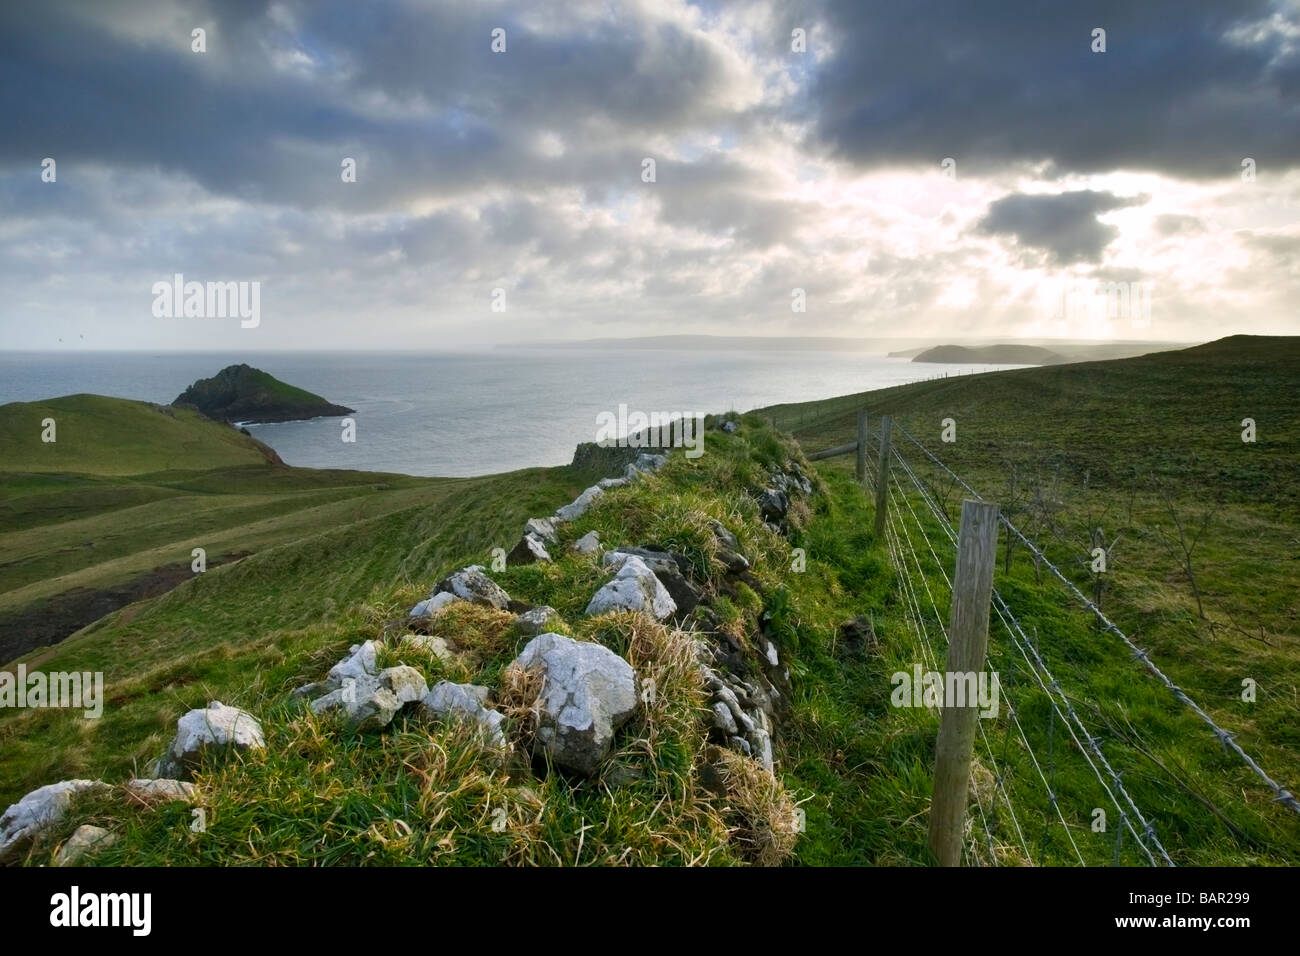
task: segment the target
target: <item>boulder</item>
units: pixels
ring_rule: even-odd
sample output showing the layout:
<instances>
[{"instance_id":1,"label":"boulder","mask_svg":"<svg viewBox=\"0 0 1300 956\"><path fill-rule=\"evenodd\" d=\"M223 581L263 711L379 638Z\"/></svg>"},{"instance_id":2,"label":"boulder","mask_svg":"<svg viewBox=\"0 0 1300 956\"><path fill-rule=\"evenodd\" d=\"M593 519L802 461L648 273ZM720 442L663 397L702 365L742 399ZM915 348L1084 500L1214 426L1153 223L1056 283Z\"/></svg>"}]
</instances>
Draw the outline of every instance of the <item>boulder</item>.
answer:
<instances>
[{"instance_id":1,"label":"boulder","mask_svg":"<svg viewBox=\"0 0 1300 956\"><path fill-rule=\"evenodd\" d=\"M411 609L409 616L413 618L420 617L432 617L437 611L446 606L462 599L453 593L445 591L435 594L431 597L420 602Z\"/></svg>"},{"instance_id":2,"label":"boulder","mask_svg":"<svg viewBox=\"0 0 1300 956\"><path fill-rule=\"evenodd\" d=\"M41 830L61 820L69 808L75 794L108 789L107 785L98 780L74 779L43 786L25 795L16 803L9 806L0 818L0 865L12 862L28 849L32 841Z\"/></svg>"},{"instance_id":3,"label":"boulder","mask_svg":"<svg viewBox=\"0 0 1300 956\"><path fill-rule=\"evenodd\" d=\"M531 564L539 561L548 562L552 560L542 539L532 534L525 534L518 544L507 554L507 564Z\"/></svg>"},{"instance_id":4,"label":"boulder","mask_svg":"<svg viewBox=\"0 0 1300 956\"><path fill-rule=\"evenodd\" d=\"M736 422L728 420L721 423L721 430L730 434L736 432L738 427Z\"/></svg>"},{"instance_id":5,"label":"boulder","mask_svg":"<svg viewBox=\"0 0 1300 956\"><path fill-rule=\"evenodd\" d=\"M557 509L553 520L557 522L567 522L572 521L586 513L592 505L603 493L603 489L597 485L586 489L570 504Z\"/></svg>"},{"instance_id":6,"label":"boulder","mask_svg":"<svg viewBox=\"0 0 1300 956\"><path fill-rule=\"evenodd\" d=\"M611 488L620 487L629 483L631 479L625 476L621 477L613 477L601 479L596 485L603 490L607 490Z\"/></svg>"},{"instance_id":7,"label":"boulder","mask_svg":"<svg viewBox=\"0 0 1300 956\"><path fill-rule=\"evenodd\" d=\"M526 636L533 636L548 631L560 618L558 611L548 606L538 606L523 612L516 617L516 625L519 632Z\"/></svg>"},{"instance_id":8,"label":"boulder","mask_svg":"<svg viewBox=\"0 0 1300 956\"><path fill-rule=\"evenodd\" d=\"M598 533L593 530L574 541L570 548L577 553L587 555L594 555L600 551L601 545Z\"/></svg>"},{"instance_id":9,"label":"boulder","mask_svg":"<svg viewBox=\"0 0 1300 956\"><path fill-rule=\"evenodd\" d=\"M535 743L556 765L592 776L610 751L615 730L634 714L639 702L635 672L627 662L603 645L579 641L554 633L544 633L529 642L511 666L527 670L539 670L543 676L542 690L537 702L539 716Z\"/></svg>"},{"instance_id":10,"label":"boulder","mask_svg":"<svg viewBox=\"0 0 1300 956\"><path fill-rule=\"evenodd\" d=\"M432 592L431 597L443 592L447 592L472 603L491 606L504 610L509 608L510 596L486 575L481 565L472 565L455 572L438 583Z\"/></svg>"},{"instance_id":11,"label":"boulder","mask_svg":"<svg viewBox=\"0 0 1300 956\"><path fill-rule=\"evenodd\" d=\"M684 556L669 552L645 548L621 548L606 553L602 559L604 566L619 568L628 556L639 557L664 586L676 605L676 613L683 615L689 614L703 600L703 591L685 576L684 569L689 566Z\"/></svg>"},{"instance_id":12,"label":"boulder","mask_svg":"<svg viewBox=\"0 0 1300 956\"><path fill-rule=\"evenodd\" d=\"M124 788L129 800L148 806L152 806L175 801L193 803L197 797L197 789L193 783L171 779L155 779L138 778L128 781Z\"/></svg>"},{"instance_id":13,"label":"boulder","mask_svg":"<svg viewBox=\"0 0 1300 956\"><path fill-rule=\"evenodd\" d=\"M232 753L248 753L264 749L265 741L260 723L254 716L238 708L227 706L218 701L211 701L207 708L190 710L177 721L177 733L165 755L159 762L154 776L161 779L188 780L204 760L213 757L225 757Z\"/></svg>"},{"instance_id":14,"label":"boulder","mask_svg":"<svg viewBox=\"0 0 1300 956\"><path fill-rule=\"evenodd\" d=\"M400 644L431 653L439 660L448 661L454 659L455 654L447 640L439 636L434 636L407 634L400 639Z\"/></svg>"},{"instance_id":15,"label":"boulder","mask_svg":"<svg viewBox=\"0 0 1300 956\"><path fill-rule=\"evenodd\" d=\"M490 693L488 688L481 686L440 681L421 700L420 710L425 717L433 719L463 719L478 727L486 741L492 746L500 748L507 744L503 726L505 719L504 715L486 705Z\"/></svg>"},{"instance_id":16,"label":"boulder","mask_svg":"<svg viewBox=\"0 0 1300 956\"><path fill-rule=\"evenodd\" d=\"M625 554L613 579L600 588L592 598L585 612L588 616L623 610L645 611L660 621L676 613L678 607L664 585L639 556Z\"/></svg>"},{"instance_id":17,"label":"boulder","mask_svg":"<svg viewBox=\"0 0 1300 956\"><path fill-rule=\"evenodd\" d=\"M319 714L341 710L349 727L359 731L376 730L388 725L405 704L418 702L427 691L427 683L418 670L406 664L384 669L377 677L368 675L358 679L346 678L341 686L311 703L312 712Z\"/></svg>"},{"instance_id":18,"label":"boulder","mask_svg":"<svg viewBox=\"0 0 1300 956\"><path fill-rule=\"evenodd\" d=\"M631 480L636 478L643 474L651 474L667 463L667 455L659 455L642 452L638 454L636 460L626 466L624 477Z\"/></svg>"},{"instance_id":19,"label":"boulder","mask_svg":"<svg viewBox=\"0 0 1300 956\"><path fill-rule=\"evenodd\" d=\"M530 518L525 525L525 535L531 535L547 543L556 543L557 535L552 518Z\"/></svg>"},{"instance_id":20,"label":"boulder","mask_svg":"<svg viewBox=\"0 0 1300 956\"><path fill-rule=\"evenodd\" d=\"M779 522L785 517L790 505L789 497L784 491L774 488L765 488L758 497L758 505L762 516L766 521Z\"/></svg>"},{"instance_id":21,"label":"boulder","mask_svg":"<svg viewBox=\"0 0 1300 956\"><path fill-rule=\"evenodd\" d=\"M77 828L63 844L55 856L54 865L60 867L76 865L87 855L110 846L117 841L117 835L104 828L88 824L83 824Z\"/></svg>"},{"instance_id":22,"label":"boulder","mask_svg":"<svg viewBox=\"0 0 1300 956\"><path fill-rule=\"evenodd\" d=\"M325 680L326 689L331 690L339 688L346 679L363 680L368 677L376 677L379 672L377 660L379 645L375 640L369 640L361 644L352 646L347 657L332 667Z\"/></svg>"}]
</instances>

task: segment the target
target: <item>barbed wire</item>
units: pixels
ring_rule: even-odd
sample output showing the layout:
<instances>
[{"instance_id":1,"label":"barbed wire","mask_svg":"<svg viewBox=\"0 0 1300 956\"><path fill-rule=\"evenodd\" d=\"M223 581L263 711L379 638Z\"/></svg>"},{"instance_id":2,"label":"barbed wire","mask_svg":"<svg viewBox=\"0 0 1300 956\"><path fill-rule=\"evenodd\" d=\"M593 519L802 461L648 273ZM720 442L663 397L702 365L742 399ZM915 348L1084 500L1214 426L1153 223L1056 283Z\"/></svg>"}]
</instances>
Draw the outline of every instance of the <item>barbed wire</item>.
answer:
<instances>
[{"instance_id":1,"label":"barbed wire","mask_svg":"<svg viewBox=\"0 0 1300 956\"><path fill-rule=\"evenodd\" d=\"M1145 650L1140 647L1113 622L1031 541L1004 515L999 514L1000 522L1024 544L1038 560L1052 572L1081 603L1085 608L1096 616L1104 631L1114 634L1178 700L1190 709L1208 725L1226 752L1231 749L1274 793L1274 800L1300 814L1300 803L1293 794L1276 781L1236 742L1234 734L1219 725L1188 695L1158 667ZM983 501L983 497L967 482L907 431L899 421L892 424L924 454L978 500Z\"/></svg>"},{"instance_id":2,"label":"barbed wire","mask_svg":"<svg viewBox=\"0 0 1300 956\"><path fill-rule=\"evenodd\" d=\"M1142 813L1101 750L1098 738L1090 733L1057 680L1052 676L1034 641L1030 641L1018 619L995 586L992 591L994 609L1047 696L1055 711L1065 724L1099 782L1121 814L1121 823L1126 824L1153 866L1158 865L1143 837L1152 842L1168 865L1175 865L1155 834L1154 827ZM908 475L955 548L959 538L947 514L926 490L923 483L901 453L894 447L894 456ZM1142 826L1143 832L1139 834L1088 754L1089 749L1097 757L1113 784ZM1017 630L1032 650L1034 660L1044 675L1038 673L1016 636ZM1059 694L1067 712L1062 713L1052 692ZM952 585L936 555L936 562L950 589ZM1075 724L1087 743L1087 748L1074 731ZM910 510L910 501L904 496Z\"/></svg>"}]
</instances>

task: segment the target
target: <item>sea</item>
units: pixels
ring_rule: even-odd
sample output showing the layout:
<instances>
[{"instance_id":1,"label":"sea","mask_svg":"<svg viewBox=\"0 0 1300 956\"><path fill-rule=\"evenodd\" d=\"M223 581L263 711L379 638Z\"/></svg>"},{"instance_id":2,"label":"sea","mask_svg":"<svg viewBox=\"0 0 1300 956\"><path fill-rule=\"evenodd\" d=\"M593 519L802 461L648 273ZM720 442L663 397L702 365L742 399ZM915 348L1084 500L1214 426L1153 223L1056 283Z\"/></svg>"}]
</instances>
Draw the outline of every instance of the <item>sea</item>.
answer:
<instances>
[{"instance_id":1,"label":"sea","mask_svg":"<svg viewBox=\"0 0 1300 956\"><path fill-rule=\"evenodd\" d=\"M717 413L826 398L938 377L1017 367L930 364L860 352L511 347L459 352L276 352L225 354L208 352L9 352L0 354L0 404L35 401L76 393L91 393L167 404L190 384L233 364L246 363L353 410L354 441L346 442L341 418L246 426L252 434L275 449L287 464L312 468L342 468L425 476L466 477L570 462L577 443L597 440L600 421L621 413Z\"/></svg>"}]
</instances>

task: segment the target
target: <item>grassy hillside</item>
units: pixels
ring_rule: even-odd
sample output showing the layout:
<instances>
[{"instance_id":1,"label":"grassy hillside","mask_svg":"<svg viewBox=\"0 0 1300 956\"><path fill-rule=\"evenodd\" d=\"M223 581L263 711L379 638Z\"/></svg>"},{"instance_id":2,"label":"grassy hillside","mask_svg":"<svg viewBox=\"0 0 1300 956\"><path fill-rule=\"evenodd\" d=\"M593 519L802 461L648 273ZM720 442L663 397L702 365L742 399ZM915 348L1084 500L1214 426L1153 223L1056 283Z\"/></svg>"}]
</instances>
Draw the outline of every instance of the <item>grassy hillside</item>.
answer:
<instances>
[{"instance_id":1,"label":"grassy hillside","mask_svg":"<svg viewBox=\"0 0 1300 956\"><path fill-rule=\"evenodd\" d=\"M1295 586L1300 550L1300 422L1294 382L1300 381L1300 339L1240 336L1186 350L1123 360L967 376L770 409L767 414L811 450L852 440L857 408L867 407L874 435L881 414L892 414L919 441L1042 544L1046 554L1267 770L1294 793L1300 788L1300 613ZM1272 793L1111 635L1099 632L1092 618L1003 530L996 585L1004 591L1074 701L1179 862L1238 863L1300 861L1300 817L1272 801ZM1107 801L1074 744L1053 719L1004 626L994 621L989 660L1022 683L1031 747L1008 745L1013 805L1049 822L1053 812L1026 752L1054 753L1057 794L1072 796L1076 821ZM909 541L921 555L907 572L916 605L928 616L947 613L947 595L925 535L950 569L952 552L909 477L894 470L900 483L895 532L903 552ZM928 493L953 520L966 492L904 437L895 438ZM1110 550L1107 573L1092 574L1092 549L1098 541ZM851 475L851 456L822 462L823 475ZM995 843L1019 841L1005 812ZM1256 420L1257 442L1242 442L1243 418ZM897 661L907 666L920 653L911 639ZM1258 684L1256 702L1242 701L1244 679ZM1073 854L1052 824L1061 862ZM955 424L955 442L942 441L946 418ZM1192 547L1186 563L1180 540Z\"/></svg>"},{"instance_id":2,"label":"grassy hillside","mask_svg":"<svg viewBox=\"0 0 1300 956\"><path fill-rule=\"evenodd\" d=\"M941 345L921 352L913 358L914 362L965 364L1045 365L1062 363L1069 360L1060 354L1041 347L1015 344L999 344L990 346L968 347L953 345Z\"/></svg>"},{"instance_id":3,"label":"grassy hillside","mask_svg":"<svg viewBox=\"0 0 1300 956\"><path fill-rule=\"evenodd\" d=\"M11 403L0 407L0 448L4 449L3 473L68 473L112 476L181 470L192 471L262 464L274 459L273 451L235 429L209 421L196 411L95 395L80 394L33 403ZM42 441L45 419L55 420L54 442Z\"/></svg>"},{"instance_id":4,"label":"grassy hillside","mask_svg":"<svg viewBox=\"0 0 1300 956\"><path fill-rule=\"evenodd\" d=\"M239 493L216 512L253 517L277 498L307 504L266 516L268 539L253 555L197 576L170 593L112 614L55 648L42 667L107 671L109 704L98 722L54 711L0 712L0 805L57 778L94 775L118 784L161 752L182 712L216 698L258 713L268 732L266 755L201 773L198 782L217 825L192 835L187 807L125 808L118 797L87 800L27 858L43 864L78 822L110 826L124 837L99 863L741 863L760 858L797 864L924 865L937 713L891 705L892 675L942 656L952 552L942 527L966 494L900 434L899 445L923 490L898 468L886 537L872 534L873 500L853 479L851 456L818 463L819 491L793 512L785 539L759 522L752 491L770 467L802 456L773 423L810 451L851 440L857 408L894 415L908 431L1006 513L1178 683L1292 792L1300 791L1300 615L1294 585L1300 553L1300 410L1294 406L1300 340L1236 338L1176 353L934 381L746 415L735 436L711 430L702 459L676 457L654 478L610 493L562 534L555 565L513 566L494 576L517 599L557 607L571 634L605 643L661 678L661 700L619 733L614 758L593 782L515 763L497 769L455 731L401 718L386 732L351 734L289 702L289 689L319 677L358 640L386 639L390 664L399 656L390 626L445 572L515 543L524 520L568 501L595 476L550 468L450 482L373 478L392 487L347 497L333 475L238 468ZM1300 821L1162 685L1003 532L995 583L1173 861L1181 865L1300 864ZM1007 704L977 740L966 861L987 865L1148 865L1069 726L1060 720L1006 627L994 619L988 659L1003 681ZM775 781L738 762L722 788L706 774L708 709L683 664L681 636L633 619L585 620L581 608L605 576L566 544L592 529L607 543L655 543L687 553L724 631L751 653L760 634L776 644L790 676L789 709L780 724ZM183 531L181 493L205 501L233 493L230 470L158 483L61 477L69 517L130 552L128 525L141 525L140 547ZM407 658L428 677L496 684L523 640L504 614L458 611L439 632L474 652L466 659ZM744 580L722 574L706 533L708 517L728 525L755 566ZM40 561L38 522L61 526L37 507L17 509L9 546ZM1105 576L1088 570L1095 528L1111 553ZM1197 539L1189 566L1179 558L1179 527ZM790 834L788 812L796 802L806 815L806 832ZM1241 442L1243 417L1255 418L1258 441ZM1105 833L1092 827L1097 807L1112 812ZM491 829L495 807L507 809L507 831ZM1241 700L1243 678L1257 682L1257 700ZM941 440L951 417L957 441Z\"/></svg>"}]
</instances>

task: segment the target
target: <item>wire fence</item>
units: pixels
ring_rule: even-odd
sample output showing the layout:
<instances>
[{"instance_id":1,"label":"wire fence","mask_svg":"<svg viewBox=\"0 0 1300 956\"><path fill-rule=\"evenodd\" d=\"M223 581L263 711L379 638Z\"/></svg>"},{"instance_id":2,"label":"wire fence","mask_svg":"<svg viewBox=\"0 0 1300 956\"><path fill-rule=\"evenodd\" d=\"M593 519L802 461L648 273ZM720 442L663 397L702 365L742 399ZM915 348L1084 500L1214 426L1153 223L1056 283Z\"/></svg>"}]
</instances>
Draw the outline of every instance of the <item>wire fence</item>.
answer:
<instances>
[{"instance_id":1,"label":"wire fence","mask_svg":"<svg viewBox=\"0 0 1300 956\"><path fill-rule=\"evenodd\" d=\"M1040 642L1013 609L1012 601L995 586L991 602L998 641L990 641L990 679L996 680L1007 718L989 731L980 719L976 760L987 779L971 781L975 806L962 858L969 864L1076 862L1080 865L1135 863L1154 866L1176 865L1160 839L1153 816L1142 810L1107 749L1117 745L1090 730L1078 701L1056 678ZM947 569L955 563L958 532L942 503L896 442L889 443L884 542L899 577L901 603L918 659L929 671L941 671L948 639L942 607L951 599L952 585ZM1178 701L1204 722L1226 751L1233 753L1273 792L1275 800L1300 813L1300 803L1268 773L1119 627L1060 570L1028 536L1003 513L999 522L1066 590L1083 611L1096 617L1102 632L1116 637ZM975 499L986 499L894 419L893 430ZM1090 787L1070 786L1068 810L1059 783L1061 749L1069 750L1072 771L1086 769ZM880 492L880 430L874 429L876 455L868 455L866 482ZM1118 825L1096 827L1101 804L1118 815ZM1034 841L1031 827L1034 820L1044 821ZM1073 749L1058 747L1058 735L1073 743ZM1103 838L1084 841L1077 836L1084 833Z\"/></svg>"}]
</instances>

